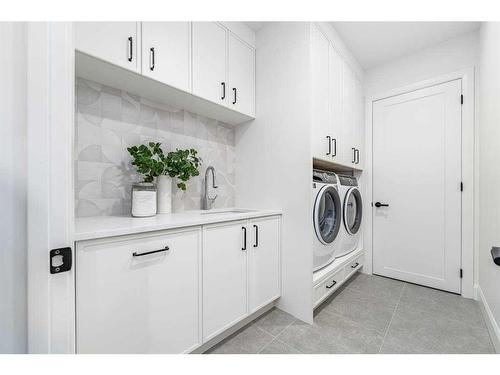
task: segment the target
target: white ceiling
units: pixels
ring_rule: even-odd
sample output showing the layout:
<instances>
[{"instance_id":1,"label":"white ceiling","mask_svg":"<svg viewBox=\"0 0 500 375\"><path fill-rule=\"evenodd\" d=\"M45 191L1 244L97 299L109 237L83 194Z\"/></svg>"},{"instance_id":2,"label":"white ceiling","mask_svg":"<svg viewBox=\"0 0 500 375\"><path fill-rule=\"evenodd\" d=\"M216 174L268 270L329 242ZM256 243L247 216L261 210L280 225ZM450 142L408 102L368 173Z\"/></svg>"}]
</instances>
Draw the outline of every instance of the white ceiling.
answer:
<instances>
[{"instance_id":1,"label":"white ceiling","mask_svg":"<svg viewBox=\"0 0 500 375\"><path fill-rule=\"evenodd\" d=\"M333 26L337 31L347 46L364 69L368 69L383 63L412 53L429 46L439 43L456 36L477 30L480 26L480 22L332 22Z\"/></svg>"}]
</instances>

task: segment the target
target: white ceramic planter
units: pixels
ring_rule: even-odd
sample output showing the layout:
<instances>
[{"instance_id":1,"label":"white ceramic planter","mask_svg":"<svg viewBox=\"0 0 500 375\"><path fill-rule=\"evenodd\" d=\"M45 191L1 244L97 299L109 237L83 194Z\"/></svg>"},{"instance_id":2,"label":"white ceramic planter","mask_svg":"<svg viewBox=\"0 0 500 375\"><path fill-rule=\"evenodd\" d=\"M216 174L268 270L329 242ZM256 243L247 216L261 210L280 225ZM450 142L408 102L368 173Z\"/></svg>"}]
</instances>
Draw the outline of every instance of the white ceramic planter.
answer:
<instances>
[{"instance_id":1,"label":"white ceramic planter","mask_svg":"<svg viewBox=\"0 0 500 375\"><path fill-rule=\"evenodd\" d=\"M166 175L162 175L157 177L157 212L160 214L167 214L172 212L172 178Z\"/></svg>"}]
</instances>

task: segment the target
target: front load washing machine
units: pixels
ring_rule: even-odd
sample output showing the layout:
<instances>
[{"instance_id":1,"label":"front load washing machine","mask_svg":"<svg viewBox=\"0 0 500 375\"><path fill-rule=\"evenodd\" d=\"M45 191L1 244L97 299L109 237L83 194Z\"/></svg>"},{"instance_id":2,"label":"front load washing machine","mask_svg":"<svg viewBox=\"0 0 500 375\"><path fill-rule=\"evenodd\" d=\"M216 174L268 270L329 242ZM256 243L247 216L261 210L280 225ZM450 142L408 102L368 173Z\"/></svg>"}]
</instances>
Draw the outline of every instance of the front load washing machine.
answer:
<instances>
[{"instance_id":1,"label":"front load washing machine","mask_svg":"<svg viewBox=\"0 0 500 375\"><path fill-rule=\"evenodd\" d=\"M336 253L339 249L339 244L338 237L342 224L342 204L338 189L338 179L336 173L317 170L313 170L312 196L313 230L313 261L314 271L318 270L328 265L335 259Z\"/></svg>"},{"instance_id":2,"label":"front load washing machine","mask_svg":"<svg viewBox=\"0 0 500 375\"><path fill-rule=\"evenodd\" d=\"M356 177L350 176L338 175L339 184L338 186L340 195L342 200L343 214L343 224L340 233L340 244L339 249L335 255L337 257L345 255L357 249L358 247L361 235L362 213L362 200L361 193L358 187L358 182Z\"/></svg>"}]
</instances>

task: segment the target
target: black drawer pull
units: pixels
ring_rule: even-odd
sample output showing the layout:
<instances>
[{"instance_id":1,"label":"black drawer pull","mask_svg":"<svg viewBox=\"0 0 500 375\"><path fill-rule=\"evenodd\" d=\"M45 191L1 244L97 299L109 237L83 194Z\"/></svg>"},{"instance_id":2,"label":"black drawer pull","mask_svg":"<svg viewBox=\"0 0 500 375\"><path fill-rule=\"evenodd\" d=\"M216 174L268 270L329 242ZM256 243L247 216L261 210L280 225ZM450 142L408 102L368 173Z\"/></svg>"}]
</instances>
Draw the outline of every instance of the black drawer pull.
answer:
<instances>
[{"instance_id":1,"label":"black drawer pull","mask_svg":"<svg viewBox=\"0 0 500 375\"><path fill-rule=\"evenodd\" d=\"M241 250L246 251L247 249L247 231L246 227L242 226L243 234L243 248L242 246Z\"/></svg>"},{"instance_id":2,"label":"black drawer pull","mask_svg":"<svg viewBox=\"0 0 500 375\"><path fill-rule=\"evenodd\" d=\"M149 251L150 252L139 253L135 252L132 254L134 257L138 257L152 254L156 253L165 252L169 250L169 246L165 246L165 248L157 250Z\"/></svg>"},{"instance_id":3,"label":"black drawer pull","mask_svg":"<svg viewBox=\"0 0 500 375\"><path fill-rule=\"evenodd\" d=\"M128 61L131 62L132 62L133 58L133 38L131 37L128 38L129 46L129 52Z\"/></svg>"},{"instance_id":4,"label":"black drawer pull","mask_svg":"<svg viewBox=\"0 0 500 375\"><path fill-rule=\"evenodd\" d=\"M326 288L329 289L336 285L338 283L334 280L333 280L331 285L326 285Z\"/></svg>"},{"instance_id":5,"label":"black drawer pull","mask_svg":"<svg viewBox=\"0 0 500 375\"><path fill-rule=\"evenodd\" d=\"M358 267L359 265L359 264L357 261L355 264L351 265L351 269L352 267L353 269Z\"/></svg>"}]
</instances>

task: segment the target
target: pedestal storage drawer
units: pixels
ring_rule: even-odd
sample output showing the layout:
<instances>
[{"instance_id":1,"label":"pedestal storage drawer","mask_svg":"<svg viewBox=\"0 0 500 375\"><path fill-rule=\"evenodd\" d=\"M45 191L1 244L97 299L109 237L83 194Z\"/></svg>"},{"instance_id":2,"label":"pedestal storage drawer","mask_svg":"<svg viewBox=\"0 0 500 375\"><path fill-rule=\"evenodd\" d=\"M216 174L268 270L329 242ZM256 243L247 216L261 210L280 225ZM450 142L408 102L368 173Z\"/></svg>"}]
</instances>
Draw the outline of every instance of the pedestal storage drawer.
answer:
<instances>
[{"instance_id":1,"label":"pedestal storage drawer","mask_svg":"<svg viewBox=\"0 0 500 375\"><path fill-rule=\"evenodd\" d=\"M336 272L317 285L314 289L314 304L315 306L325 299L339 287L344 279L344 268L342 268Z\"/></svg>"},{"instance_id":2,"label":"pedestal storage drawer","mask_svg":"<svg viewBox=\"0 0 500 375\"><path fill-rule=\"evenodd\" d=\"M360 256L356 258L348 264L345 267L345 278L349 278L352 274L356 272L363 266L364 262L364 256L362 253Z\"/></svg>"},{"instance_id":3,"label":"pedestal storage drawer","mask_svg":"<svg viewBox=\"0 0 500 375\"><path fill-rule=\"evenodd\" d=\"M77 331L77 353L177 353L188 352L201 343L200 320L200 283L201 227L184 229L85 241L77 243L76 275Z\"/></svg>"}]
</instances>

